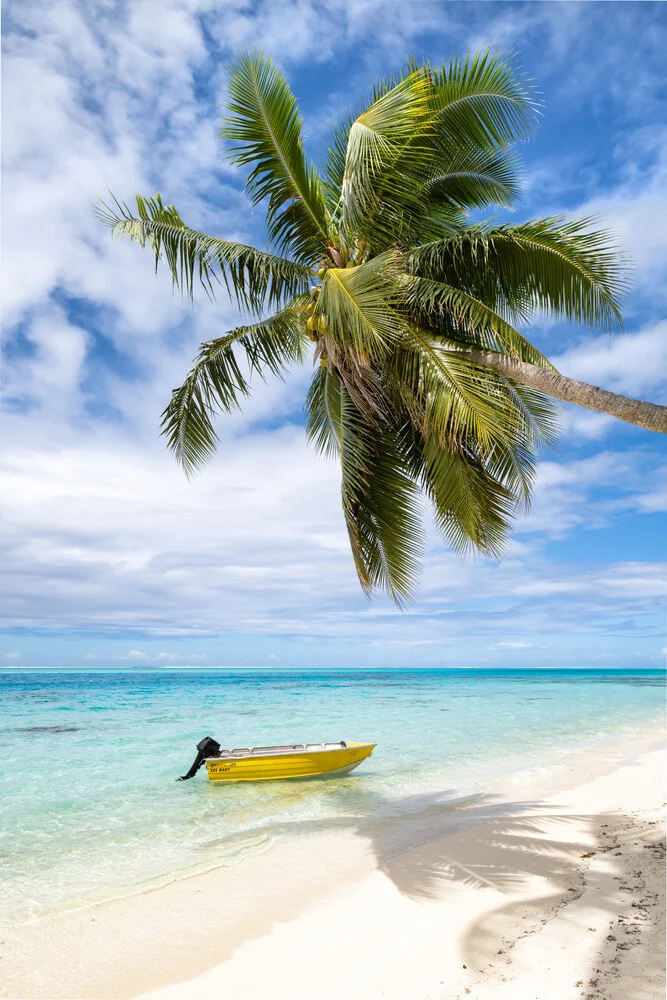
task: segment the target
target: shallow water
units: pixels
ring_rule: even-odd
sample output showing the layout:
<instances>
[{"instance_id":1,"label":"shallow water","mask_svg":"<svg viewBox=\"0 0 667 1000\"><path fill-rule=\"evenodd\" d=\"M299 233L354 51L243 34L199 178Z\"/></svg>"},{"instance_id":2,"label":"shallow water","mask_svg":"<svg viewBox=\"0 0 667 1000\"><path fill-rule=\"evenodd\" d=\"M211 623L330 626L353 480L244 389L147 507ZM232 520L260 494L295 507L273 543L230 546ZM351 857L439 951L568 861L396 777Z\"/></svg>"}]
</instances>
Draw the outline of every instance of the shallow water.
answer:
<instances>
[{"instance_id":1,"label":"shallow water","mask_svg":"<svg viewBox=\"0 0 667 1000\"><path fill-rule=\"evenodd\" d=\"M0 881L0 912L24 918L90 898L105 898L180 872L236 863L292 833L351 827L356 818L411 813L493 787L494 778L529 768L554 766L572 751L635 734L664 720L665 674L659 670L610 671L518 670L240 670L18 671L0 672ZM373 757L352 774L332 781L210 784L202 772L188 783L174 781L188 769L202 736L211 734L226 747L367 738L379 743Z\"/></svg>"}]
</instances>

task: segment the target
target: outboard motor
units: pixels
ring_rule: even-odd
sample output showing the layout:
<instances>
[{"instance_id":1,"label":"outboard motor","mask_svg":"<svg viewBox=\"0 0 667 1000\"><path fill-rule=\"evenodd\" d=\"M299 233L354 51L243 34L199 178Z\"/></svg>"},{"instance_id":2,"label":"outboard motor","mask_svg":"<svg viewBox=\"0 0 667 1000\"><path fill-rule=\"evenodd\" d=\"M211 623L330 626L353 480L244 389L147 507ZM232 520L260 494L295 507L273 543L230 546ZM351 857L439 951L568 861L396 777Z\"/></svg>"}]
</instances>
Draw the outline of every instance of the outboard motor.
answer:
<instances>
[{"instance_id":1,"label":"outboard motor","mask_svg":"<svg viewBox=\"0 0 667 1000\"><path fill-rule=\"evenodd\" d=\"M212 757L219 756L221 747L219 743L210 737L204 737L197 745L198 753L191 767L188 772L176 780L188 780L194 776L207 758Z\"/></svg>"}]
</instances>

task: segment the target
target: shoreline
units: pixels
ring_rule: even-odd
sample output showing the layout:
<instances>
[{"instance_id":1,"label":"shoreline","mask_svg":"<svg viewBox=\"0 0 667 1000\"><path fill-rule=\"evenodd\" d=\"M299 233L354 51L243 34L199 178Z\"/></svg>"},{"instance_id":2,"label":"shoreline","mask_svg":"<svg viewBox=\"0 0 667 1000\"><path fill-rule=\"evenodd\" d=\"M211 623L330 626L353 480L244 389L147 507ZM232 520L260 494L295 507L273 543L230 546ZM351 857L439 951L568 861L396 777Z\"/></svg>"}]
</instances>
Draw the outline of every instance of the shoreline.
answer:
<instances>
[{"instance_id":1,"label":"shoreline","mask_svg":"<svg viewBox=\"0 0 667 1000\"><path fill-rule=\"evenodd\" d=\"M404 813L375 822L373 830L342 826L325 833L306 833L276 845L236 866L197 874L132 895L2 929L3 998L97 998L101 1000L193 1000L216 994L250 998L261 995L251 969L262 968L272 984L264 996L330 996L314 976L344 975L338 958L326 969L325 956L306 960L303 968L290 968L278 953L294 954L297 941L309 942L313 957L319 954L312 927L334 942L351 922L364 925L359 937L369 954L356 956L357 978L366 976L365 992L350 993L350 982L336 985L350 997L456 997L454 971L434 941L428 945L430 923L452 937L452 907L470 923L480 919L490 893L528 908L538 883L548 911L555 915L544 922L553 927L560 909L553 897L563 894L563 872L506 870L507 888L493 884L498 857L480 883L479 874L485 834L512 840L511 829L528 829L538 824L530 842L548 839L575 883L581 874L570 855L584 845L596 858L586 868L614 855L603 849L601 812L621 840L619 808L648 814L665 804L656 789L662 752L651 749L663 732L655 730L636 739L602 745L598 751L553 767L548 773L516 775L499 792L445 807L436 803L416 818ZM389 956L411 939L411 955L424 950L418 967L430 970L422 992L414 992L422 974L404 957L398 970L388 967L382 980L383 963L373 951L377 924L384 927L383 944ZM469 844L477 844L470 857L461 855L456 864L477 874L453 880L442 875L442 859L467 850ZM425 910L433 911L419 941L413 935ZM635 766L647 777L635 789L629 775ZM467 980L460 993L475 988L474 996L487 997L479 985ZM395 992L404 965L412 979ZM424 886L416 885L415 872L431 872ZM440 979L432 982L434 955L440 964ZM598 796L596 811L585 805L586 795ZM502 927L484 934L507 936L507 919ZM387 926L383 913L393 913L396 927ZM570 829L572 845L561 841L564 828ZM338 946L353 955L350 943L343 939ZM520 941L495 951L519 950ZM614 878L602 869L594 878Z\"/></svg>"},{"instance_id":2,"label":"shoreline","mask_svg":"<svg viewBox=\"0 0 667 1000\"><path fill-rule=\"evenodd\" d=\"M377 840L376 833L382 831L382 843L376 845L374 868L393 855L458 830L476 821L470 807L481 802L494 803L501 807L506 802L557 789L561 780L567 785L572 768L591 777L608 770L612 763L660 741L665 730L657 721L651 721L640 734L629 735L629 730L581 733L579 739L557 749L545 746L530 763L523 754L516 751L493 763L485 761L475 768L473 781L470 774L453 774L453 781L443 781L443 772L417 778L411 795L397 799L376 797L369 812L349 813L311 820L297 818L238 831L242 841L228 840L235 850L206 860L177 862L170 868L152 866L128 880L120 880L64 895L36 909L29 907L0 907L0 929L59 919L73 913L159 891L176 882L186 881L240 865L252 865L254 859L266 851L274 851L285 838L301 838L309 832L315 841L319 830L350 828L359 836ZM355 778L363 782L361 771Z\"/></svg>"}]
</instances>

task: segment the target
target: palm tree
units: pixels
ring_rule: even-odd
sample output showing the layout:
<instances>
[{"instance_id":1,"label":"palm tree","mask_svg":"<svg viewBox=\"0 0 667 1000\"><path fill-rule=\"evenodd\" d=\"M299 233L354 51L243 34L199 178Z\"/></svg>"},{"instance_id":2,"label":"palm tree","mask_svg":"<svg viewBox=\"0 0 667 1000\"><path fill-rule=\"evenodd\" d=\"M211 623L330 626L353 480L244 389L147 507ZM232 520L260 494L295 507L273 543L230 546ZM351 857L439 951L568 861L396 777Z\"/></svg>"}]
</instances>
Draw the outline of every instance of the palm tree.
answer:
<instances>
[{"instance_id":1,"label":"palm tree","mask_svg":"<svg viewBox=\"0 0 667 1000\"><path fill-rule=\"evenodd\" d=\"M270 253L187 228L176 209L159 198L136 198L136 212L115 199L98 212L115 234L150 246L157 262L165 261L175 284L191 298L198 281L210 295L218 281L249 316L245 324L202 346L193 367L163 413L162 429L169 445L189 475L210 458L216 447L215 415L238 408L250 392L250 376L283 375L312 352L317 363L306 401L308 437L321 452L340 461L343 510L357 573L365 593L384 588L400 605L412 591L421 553L421 498L430 499L440 531L454 547L498 555L514 514L529 501L538 446L555 438L551 396L570 400L657 430L667 431L666 408L630 400L563 378L517 328L538 311L598 328L619 325L626 270L606 233L593 230L589 221L548 218L513 226L471 221L471 213L493 204L511 207L519 195L513 146L531 132L538 106L534 91L507 60L488 52L438 68L411 63L401 77L379 84L361 115L348 117L335 129L322 174L305 157L298 106L285 78L268 57L256 52L241 55L229 73L229 98L221 136L230 143L229 160L249 171L246 190L252 204L265 203Z\"/></svg>"}]
</instances>

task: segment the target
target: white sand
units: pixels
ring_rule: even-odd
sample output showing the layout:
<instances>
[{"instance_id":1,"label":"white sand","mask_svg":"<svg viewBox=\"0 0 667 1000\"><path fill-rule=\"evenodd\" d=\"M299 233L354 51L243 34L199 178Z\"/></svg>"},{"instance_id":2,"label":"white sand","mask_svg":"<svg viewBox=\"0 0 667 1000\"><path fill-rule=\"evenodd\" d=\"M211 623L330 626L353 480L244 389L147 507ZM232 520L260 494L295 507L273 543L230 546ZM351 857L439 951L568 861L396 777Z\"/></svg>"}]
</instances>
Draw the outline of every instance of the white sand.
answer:
<instances>
[{"instance_id":1,"label":"white sand","mask_svg":"<svg viewBox=\"0 0 667 1000\"><path fill-rule=\"evenodd\" d=\"M380 838L349 830L278 846L245 865L216 871L149 892L0 932L0 996L27 998L86 998L158 1000L339 1000L466 1000L656 1000L664 997L664 750L608 761L584 758L578 767L548 775L554 794L536 794L534 785L515 789L493 808L462 809L458 833L415 847L376 867Z\"/></svg>"},{"instance_id":2,"label":"white sand","mask_svg":"<svg viewBox=\"0 0 667 1000\"><path fill-rule=\"evenodd\" d=\"M553 797L528 814L486 824L402 854L371 874L349 893L310 910L238 950L229 961L190 982L145 994L140 1000L202 1000L206 998L318 1000L390 998L416 1000L472 998L479 1000L567 1000L577 998L652 1000L664 997L664 752L652 752L609 775Z\"/></svg>"}]
</instances>

